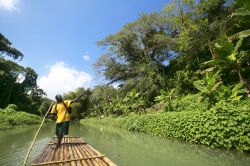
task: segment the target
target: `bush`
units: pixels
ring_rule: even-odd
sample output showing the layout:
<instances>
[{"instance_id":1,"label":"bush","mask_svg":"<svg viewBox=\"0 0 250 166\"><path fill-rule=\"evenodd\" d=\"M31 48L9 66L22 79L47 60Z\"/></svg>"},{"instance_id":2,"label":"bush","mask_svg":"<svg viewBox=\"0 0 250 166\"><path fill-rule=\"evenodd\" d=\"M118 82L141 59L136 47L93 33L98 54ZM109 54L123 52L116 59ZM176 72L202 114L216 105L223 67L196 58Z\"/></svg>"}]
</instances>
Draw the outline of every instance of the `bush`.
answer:
<instances>
[{"instance_id":1,"label":"bush","mask_svg":"<svg viewBox=\"0 0 250 166\"><path fill-rule=\"evenodd\" d=\"M9 104L5 110L8 111L6 110L18 111L18 107L14 104Z\"/></svg>"},{"instance_id":2,"label":"bush","mask_svg":"<svg viewBox=\"0 0 250 166\"><path fill-rule=\"evenodd\" d=\"M4 109L0 109L0 119L1 117L0 126L0 130L2 130L9 129L14 127L26 125L37 124L41 123L41 117L35 115L20 111L16 105L12 104L10 104Z\"/></svg>"},{"instance_id":3,"label":"bush","mask_svg":"<svg viewBox=\"0 0 250 166\"><path fill-rule=\"evenodd\" d=\"M118 127L127 129L132 131L136 131L164 137L171 137L190 142L198 143L211 146L212 147L223 147L229 149L236 149L242 151L250 151L250 107L237 107L243 103L219 103L208 111L191 111L173 112L155 113L142 115L132 114L126 117L122 118L118 118L98 119L97 123L109 124ZM249 100L244 102L249 103ZM94 122L93 118L91 121Z\"/></svg>"},{"instance_id":4,"label":"bush","mask_svg":"<svg viewBox=\"0 0 250 166\"><path fill-rule=\"evenodd\" d=\"M145 108L143 104L143 100L141 94L136 92L135 90L134 90L129 93L123 98L116 97L116 98L109 99L109 101L104 101L99 103L99 104L92 107L90 117L97 116L102 116L100 115L109 116L118 116L127 115L132 112L143 113L145 112Z\"/></svg>"},{"instance_id":5,"label":"bush","mask_svg":"<svg viewBox=\"0 0 250 166\"><path fill-rule=\"evenodd\" d=\"M176 99L173 103L173 110L176 111L192 111L196 110L203 111L207 111L209 108L209 104L208 100L205 100L201 102L202 98L199 94L192 94L185 96L179 99Z\"/></svg>"}]
</instances>

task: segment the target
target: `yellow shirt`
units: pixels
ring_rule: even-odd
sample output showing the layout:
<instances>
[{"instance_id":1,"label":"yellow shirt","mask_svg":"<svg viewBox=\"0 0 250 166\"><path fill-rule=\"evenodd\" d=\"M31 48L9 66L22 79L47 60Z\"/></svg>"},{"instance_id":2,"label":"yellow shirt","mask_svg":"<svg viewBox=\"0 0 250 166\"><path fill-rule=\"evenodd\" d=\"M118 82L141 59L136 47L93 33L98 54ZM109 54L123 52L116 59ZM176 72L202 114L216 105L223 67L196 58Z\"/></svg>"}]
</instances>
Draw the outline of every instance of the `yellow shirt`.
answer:
<instances>
[{"instance_id":1,"label":"yellow shirt","mask_svg":"<svg viewBox=\"0 0 250 166\"><path fill-rule=\"evenodd\" d=\"M62 122L69 121L70 119L70 115L67 111L67 110L62 102L60 103L58 103L52 107L51 113L57 113L57 118L56 123L60 123ZM70 100L65 100L64 102L67 107L67 109L70 105L72 101ZM56 110L55 108L56 105Z\"/></svg>"}]
</instances>

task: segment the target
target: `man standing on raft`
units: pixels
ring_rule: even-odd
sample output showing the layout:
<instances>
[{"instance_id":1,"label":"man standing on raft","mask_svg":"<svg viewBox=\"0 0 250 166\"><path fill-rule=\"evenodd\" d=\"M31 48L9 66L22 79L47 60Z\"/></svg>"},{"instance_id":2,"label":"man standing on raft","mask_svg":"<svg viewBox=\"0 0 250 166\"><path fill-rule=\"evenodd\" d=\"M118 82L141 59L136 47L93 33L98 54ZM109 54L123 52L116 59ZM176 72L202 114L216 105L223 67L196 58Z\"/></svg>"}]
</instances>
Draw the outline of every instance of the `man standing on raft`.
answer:
<instances>
[{"instance_id":1,"label":"man standing on raft","mask_svg":"<svg viewBox=\"0 0 250 166\"><path fill-rule=\"evenodd\" d=\"M69 125L71 110L71 104L78 101L83 95L81 95L78 97L72 100L63 100L61 95L59 94L55 96L55 98L57 103L54 105L53 106L50 115L47 117L57 117L56 122L56 133L58 141L56 147L54 148L56 148L60 147L62 139L64 135L68 135L69 129Z\"/></svg>"}]
</instances>

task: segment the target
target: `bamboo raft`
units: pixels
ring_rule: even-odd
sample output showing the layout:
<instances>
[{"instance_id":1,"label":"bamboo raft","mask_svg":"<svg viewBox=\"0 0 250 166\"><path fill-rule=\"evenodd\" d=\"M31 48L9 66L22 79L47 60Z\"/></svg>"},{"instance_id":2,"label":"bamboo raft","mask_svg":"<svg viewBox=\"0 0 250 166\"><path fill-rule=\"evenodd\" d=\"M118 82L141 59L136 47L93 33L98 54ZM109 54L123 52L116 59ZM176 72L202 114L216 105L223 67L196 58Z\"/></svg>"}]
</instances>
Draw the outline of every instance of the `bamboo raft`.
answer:
<instances>
[{"instance_id":1,"label":"bamboo raft","mask_svg":"<svg viewBox=\"0 0 250 166\"><path fill-rule=\"evenodd\" d=\"M31 166L49 165L52 166L106 166L118 166L112 162L112 161L95 149L85 142L82 138L78 137L69 137L69 136L63 138L60 148L56 149L52 148L55 147L57 142L57 138L55 137L50 141L43 151L36 159L32 161Z\"/></svg>"}]
</instances>

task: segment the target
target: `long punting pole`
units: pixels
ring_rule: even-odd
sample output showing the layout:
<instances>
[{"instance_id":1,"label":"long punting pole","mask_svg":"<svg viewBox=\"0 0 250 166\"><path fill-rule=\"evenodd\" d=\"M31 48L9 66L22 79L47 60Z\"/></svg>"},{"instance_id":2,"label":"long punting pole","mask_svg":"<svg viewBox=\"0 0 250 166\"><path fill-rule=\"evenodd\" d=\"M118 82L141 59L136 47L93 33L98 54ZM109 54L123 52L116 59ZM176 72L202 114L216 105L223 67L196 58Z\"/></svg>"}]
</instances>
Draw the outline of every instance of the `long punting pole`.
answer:
<instances>
[{"instance_id":1,"label":"long punting pole","mask_svg":"<svg viewBox=\"0 0 250 166\"><path fill-rule=\"evenodd\" d=\"M48 114L52 106L54 101L52 101L50 106L45 115L37 131L34 138L28 151L26 155L25 159L23 163L23 166L26 166L26 162L27 162L29 156L35 142L37 137L44 122L46 118L46 117Z\"/></svg>"}]
</instances>

